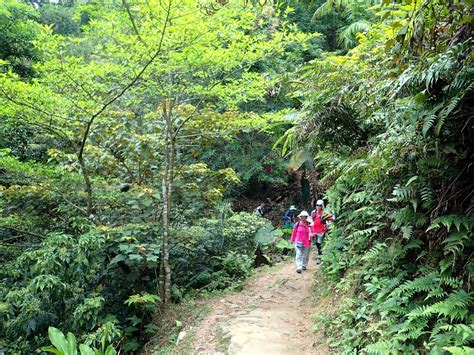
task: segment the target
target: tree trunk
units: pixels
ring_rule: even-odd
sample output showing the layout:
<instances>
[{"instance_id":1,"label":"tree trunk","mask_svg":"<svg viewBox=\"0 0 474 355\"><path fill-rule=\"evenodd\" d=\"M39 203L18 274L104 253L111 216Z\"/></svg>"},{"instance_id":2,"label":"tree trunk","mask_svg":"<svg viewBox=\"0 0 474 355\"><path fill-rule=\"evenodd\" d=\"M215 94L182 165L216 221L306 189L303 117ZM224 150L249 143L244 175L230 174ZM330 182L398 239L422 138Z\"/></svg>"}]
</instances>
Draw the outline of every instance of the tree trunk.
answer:
<instances>
[{"instance_id":1,"label":"tree trunk","mask_svg":"<svg viewBox=\"0 0 474 355\"><path fill-rule=\"evenodd\" d=\"M81 170L81 174L82 174L86 189L86 209L87 217L92 218L93 222L97 224L98 224L97 218L94 214L93 205L93 199L92 184L90 180L88 170L87 172L86 165L84 159L82 155L78 155L78 160Z\"/></svg>"},{"instance_id":2,"label":"tree trunk","mask_svg":"<svg viewBox=\"0 0 474 355\"><path fill-rule=\"evenodd\" d=\"M164 139L164 149L165 161L162 182L163 213L162 214L163 231L162 250L160 269L160 296L164 304L170 303L171 298L171 271L169 263L169 248L170 226L172 201L172 185L174 162L174 145L173 128L171 116L171 108L167 108L166 104L163 105L164 131L165 136Z\"/></svg>"}]
</instances>

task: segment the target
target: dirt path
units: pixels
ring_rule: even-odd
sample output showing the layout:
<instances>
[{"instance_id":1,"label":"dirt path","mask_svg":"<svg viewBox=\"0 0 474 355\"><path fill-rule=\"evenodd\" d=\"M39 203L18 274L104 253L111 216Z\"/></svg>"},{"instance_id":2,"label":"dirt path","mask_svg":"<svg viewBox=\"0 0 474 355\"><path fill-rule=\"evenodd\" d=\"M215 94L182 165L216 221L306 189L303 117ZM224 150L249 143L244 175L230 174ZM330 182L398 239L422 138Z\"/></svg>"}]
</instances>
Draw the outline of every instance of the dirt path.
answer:
<instances>
[{"instance_id":1,"label":"dirt path","mask_svg":"<svg viewBox=\"0 0 474 355\"><path fill-rule=\"evenodd\" d=\"M288 261L280 265L272 268L258 275L251 280L240 293L226 296L216 299L211 311L199 325L195 332L195 339L192 347L198 354L268 354L329 354L328 348L313 347L315 336L311 331L312 323L311 319L314 308L311 292L314 277L319 270L314 261L310 261L309 270L297 275L293 261Z\"/></svg>"}]
</instances>

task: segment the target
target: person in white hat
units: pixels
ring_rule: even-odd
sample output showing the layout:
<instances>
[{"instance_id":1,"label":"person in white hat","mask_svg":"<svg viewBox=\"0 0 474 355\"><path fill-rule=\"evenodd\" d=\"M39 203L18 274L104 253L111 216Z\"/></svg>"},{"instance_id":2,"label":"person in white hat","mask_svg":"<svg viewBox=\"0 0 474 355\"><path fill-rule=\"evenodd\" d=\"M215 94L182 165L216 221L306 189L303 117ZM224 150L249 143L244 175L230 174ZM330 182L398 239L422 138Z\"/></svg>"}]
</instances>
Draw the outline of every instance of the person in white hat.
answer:
<instances>
[{"instance_id":1,"label":"person in white hat","mask_svg":"<svg viewBox=\"0 0 474 355\"><path fill-rule=\"evenodd\" d=\"M285 212L284 217L284 224L286 228L288 228L292 226L292 225L295 221L295 216L297 209L294 205L291 205L289 209Z\"/></svg>"},{"instance_id":2,"label":"person in white hat","mask_svg":"<svg viewBox=\"0 0 474 355\"><path fill-rule=\"evenodd\" d=\"M295 264L296 262L296 272L300 273L307 268L309 257L311 243L310 236L310 223L308 222L309 214L305 211L303 211L298 215L299 221L295 223L290 241L294 244L296 251Z\"/></svg>"},{"instance_id":3,"label":"person in white hat","mask_svg":"<svg viewBox=\"0 0 474 355\"><path fill-rule=\"evenodd\" d=\"M316 205L316 209L311 212L311 217L313 220L311 227L311 237L314 238L315 243L318 250L318 256L316 259L317 263L320 263L321 259L322 251L322 243L327 231L328 227L327 222L330 221L334 221L335 217L324 212L324 200L317 200Z\"/></svg>"}]
</instances>

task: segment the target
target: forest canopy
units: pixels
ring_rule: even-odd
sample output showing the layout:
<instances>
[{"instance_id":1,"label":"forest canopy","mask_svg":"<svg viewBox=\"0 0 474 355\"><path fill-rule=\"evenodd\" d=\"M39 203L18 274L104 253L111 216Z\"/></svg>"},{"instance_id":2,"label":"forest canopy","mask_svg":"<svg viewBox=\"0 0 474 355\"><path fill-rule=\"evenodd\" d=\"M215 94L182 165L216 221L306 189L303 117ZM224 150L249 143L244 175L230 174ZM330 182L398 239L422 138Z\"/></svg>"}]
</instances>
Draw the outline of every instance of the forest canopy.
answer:
<instances>
[{"instance_id":1,"label":"forest canopy","mask_svg":"<svg viewBox=\"0 0 474 355\"><path fill-rule=\"evenodd\" d=\"M324 197L337 217L322 265L326 289L340 292L343 303L337 316L321 313L314 326L323 330L332 351L346 353L471 353L474 340L472 158L473 134L472 2L459 0L359 1L210 1L173 0L37 1L4 0L0 4L0 353L30 353L49 345L52 327L74 334L80 344L105 353L105 345L126 353L139 352L157 333L162 310L204 292L236 288L262 260L269 263L289 253L288 231L268 232L281 225L284 209L291 203L310 210L312 196ZM269 219L258 217L253 211L262 200L268 203Z\"/></svg>"}]
</instances>

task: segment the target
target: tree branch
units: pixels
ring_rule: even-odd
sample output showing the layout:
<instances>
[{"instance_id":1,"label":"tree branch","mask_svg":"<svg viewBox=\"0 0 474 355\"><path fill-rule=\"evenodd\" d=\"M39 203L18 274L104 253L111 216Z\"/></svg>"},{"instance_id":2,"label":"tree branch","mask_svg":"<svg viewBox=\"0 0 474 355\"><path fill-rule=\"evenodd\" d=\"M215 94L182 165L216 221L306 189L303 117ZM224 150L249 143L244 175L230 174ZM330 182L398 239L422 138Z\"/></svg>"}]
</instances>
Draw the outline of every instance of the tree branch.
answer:
<instances>
[{"instance_id":1,"label":"tree branch","mask_svg":"<svg viewBox=\"0 0 474 355\"><path fill-rule=\"evenodd\" d=\"M177 139L176 138L180 131L184 126L194 115L195 114L206 97L207 96L203 96L199 101L192 112L179 124L174 133L173 139ZM210 90L225 80L238 71L244 68L244 66L240 66L229 72L220 79L207 88L207 90Z\"/></svg>"},{"instance_id":2,"label":"tree branch","mask_svg":"<svg viewBox=\"0 0 474 355\"><path fill-rule=\"evenodd\" d=\"M161 52L167 27L169 21L171 10L171 0L169 0L166 16L157 50L141 69L135 77L116 94L102 105L102 107L93 114L86 125L77 156L78 160L86 187L87 197L87 213L89 216L93 215L92 200L92 186L84 159L83 154L90 131L92 125L96 118L102 114L105 110L122 96L139 81L141 77L158 56Z\"/></svg>"},{"instance_id":3,"label":"tree branch","mask_svg":"<svg viewBox=\"0 0 474 355\"><path fill-rule=\"evenodd\" d=\"M22 102L15 99L11 97L2 89L2 93L5 98L16 105L26 107L50 117L54 117L66 120L70 119L69 118L64 116L58 115L44 110L28 102Z\"/></svg>"},{"instance_id":4,"label":"tree branch","mask_svg":"<svg viewBox=\"0 0 474 355\"><path fill-rule=\"evenodd\" d=\"M127 13L133 28L135 33L137 37L140 42L143 42L135 22L131 13L129 5L126 0L122 0L122 3Z\"/></svg>"},{"instance_id":5,"label":"tree branch","mask_svg":"<svg viewBox=\"0 0 474 355\"><path fill-rule=\"evenodd\" d=\"M136 76L126 85L114 96L102 105L100 109L94 113L87 124L78 155L78 157L82 158L85 145L92 125L95 119L101 114L112 104L127 92L130 88L134 86L141 77L158 56L161 52L165 34L170 16L171 6L171 0L169 2L166 16L161 35L159 43L158 48L151 58L147 62L142 68Z\"/></svg>"},{"instance_id":6,"label":"tree branch","mask_svg":"<svg viewBox=\"0 0 474 355\"><path fill-rule=\"evenodd\" d=\"M44 236L36 233L18 229L17 228L5 225L0 225L0 229L8 229L23 235L28 235L40 238L44 238ZM20 236L14 236L16 237L12 237L2 240L2 242L6 242L7 241L16 239L22 237Z\"/></svg>"}]
</instances>

